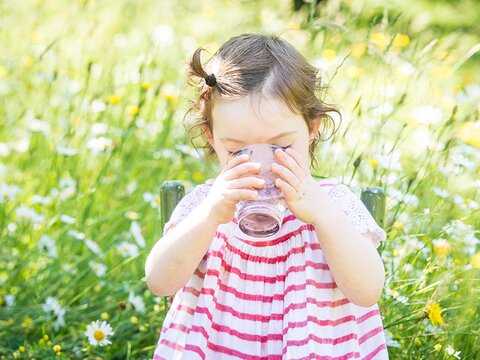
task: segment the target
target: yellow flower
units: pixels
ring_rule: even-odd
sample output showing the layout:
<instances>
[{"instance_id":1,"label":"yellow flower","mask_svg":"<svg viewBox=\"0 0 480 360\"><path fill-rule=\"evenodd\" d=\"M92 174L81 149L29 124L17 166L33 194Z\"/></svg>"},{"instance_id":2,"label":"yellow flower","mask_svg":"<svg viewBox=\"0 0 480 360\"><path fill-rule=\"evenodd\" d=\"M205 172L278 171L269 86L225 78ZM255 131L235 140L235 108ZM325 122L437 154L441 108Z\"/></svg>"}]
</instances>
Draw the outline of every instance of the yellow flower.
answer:
<instances>
[{"instance_id":1,"label":"yellow flower","mask_svg":"<svg viewBox=\"0 0 480 360\"><path fill-rule=\"evenodd\" d=\"M19 349L20 352L25 352L26 350L27 349L23 346L20 346Z\"/></svg>"},{"instance_id":2,"label":"yellow flower","mask_svg":"<svg viewBox=\"0 0 480 360\"><path fill-rule=\"evenodd\" d=\"M477 252L477 253L473 255L470 262L473 267L479 269L480 269L480 252Z\"/></svg>"},{"instance_id":3,"label":"yellow flower","mask_svg":"<svg viewBox=\"0 0 480 360\"><path fill-rule=\"evenodd\" d=\"M57 344L53 346L53 350L56 352L59 352L61 350L61 346Z\"/></svg>"},{"instance_id":4,"label":"yellow flower","mask_svg":"<svg viewBox=\"0 0 480 360\"><path fill-rule=\"evenodd\" d=\"M49 336L46 334L44 334L43 339L46 340L44 341L49 340Z\"/></svg>"},{"instance_id":5,"label":"yellow flower","mask_svg":"<svg viewBox=\"0 0 480 360\"><path fill-rule=\"evenodd\" d=\"M28 56L23 56L22 59L22 65L25 67L30 67L33 63L33 61L31 57L27 55Z\"/></svg>"},{"instance_id":6,"label":"yellow flower","mask_svg":"<svg viewBox=\"0 0 480 360\"><path fill-rule=\"evenodd\" d=\"M392 45L395 47L403 48L407 46L409 44L410 40L409 36L405 34L399 33L395 35L395 37Z\"/></svg>"},{"instance_id":7,"label":"yellow flower","mask_svg":"<svg viewBox=\"0 0 480 360\"><path fill-rule=\"evenodd\" d=\"M100 284L96 284L94 288L95 292L97 292L97 293L101 291L102 287Z\"/></svg>"},{"instance_id":8,"label":"yellow flower","mask_svg":"<svg viewBox=\"0 0 480 360\"><path fill-rule=\"evenodd\" d=\"M383 49L388 45L389 41L389 36L385 34L382 32L373 32L370 39L372 43L376 46L381 49Z\"/></svg>"},{"instance_id":9,"label":"yellow flower","mask_svg":"<svg viewBox=\"0 0 480 360\"><path fill-rule=\"evenodd\" d=\"M480 121L475 122L471 121L470 122L466 122L461 125L457 130L457 137L464 142L470 145L475 147L480 148Z\"/></svg>"},{"instance_id":10,"label":"yellow flower","mask_svg":"<svg viewBox=\"0 0 480 360\"><path fill-rule=\"evenodd\" d=\"M418 346L419 345L421 345L421 343L420 339L416 338L415 337L414 344Z\"/></svg>"},{"instance_id":11,"label":"yellow flower","mask_svg":"<svg viewBox=\"0 0 480 360\"><path fill-rule=\"evenodd\" d=\"M366 51L366 44L363 42L355 44L351 47L351 55L354 57L360 57L364 55Z\"/></svg>"},{"instance_id":12,"label":"yellow flower","mask_svg":"<svg viewBox=\"0 0 480 360\"><path fill-rule=\"evenodd\" d=\"M149 82L143 82L142 84L142 88L146 90L150 88L151 88L152 84Z\"/></svg>"},{"instance_id":13,"label":"yellow flower","mask_svg":"<svg viewBox=\"0 0 480 360\"><path fill-rule=\"evenodd\" d=\"M121 102L121 98L119 96L115 95L109 95L107 98L107 103L114 104L119 104Z\"/></svg>"},{"instance_id":14,"label":"yellow flower","mask_svg":"<svg viewBox=\"0 0 480 360\"><path fill-rule=\"evenodd\" d=\"M44 38L43 34L36 32L35 32L31 34L31 41L36 44L40 44Z\"/></svg>"},{"instance_id":15,"label":"yellow flower","mask_svg":"<svg viewBox=\"0 0 480 360\"><path fill-rule=\"evenodd\" d=\"M393 227L399 229L403 229L405 225L403 222L397 220L397 221L394 222Z\"/></svg>"},{"instance_id":16,"label":"yellow flower","mask_svg":"<svg viewBox=\"0 0 480 360\"><path fill-rule=\"evenodd\" d=\"M139 214L133 211L130 210L125 214L128 219L131 220L135 220L139 219Z\"/></svg>"},{"instance_id":17,"label":"yellow flower","mask_svg":"<svg viewBox=\"0 0 480 360\"><path fill-rule=\"evenodd\" d=\"M445 324L441 314L441 306L437 303L433 304L427 305L426 310L428 314L430 320L433 325L438 324L442 326Z\"/></svg>"},{"instance_id":18,"label":"yellow flower","mask_svg":"<svg viewBox=\"0 0 480 360\"><path fill-rule=\"evenodd\" d=\"M371 167L376 168L378 167L378 161L374 159L371 159L370 162L369 161Z\"/></svg>"},{"instance_id":19,"label":"yellow flower","mask_svg":"<svg viewBox=\"0 0 480 360\"><path fill-rule=\"evenodd\" d=\"M133 116L137 114L138 114L139 110L139 107L136 105L129 105L127 108L127 112L131 115Z\"/></svg>"},{"instance_id":20,"label":"yellow flower","mask_svg":"<svg viewBox=\"0 0 480 360\"><path fill-rule=\"evenodd\" d=\"M336 55L336 51L332 49L327 49L329 48L322 50L322 56L328 60L329 61L331 61L335 59Z\"/></svg>"},{"instance_id":21,"label":"yellow flower","mask_svg":"<svg viewBox=\"0 0 480 360\"><path fill-rule=\"evenodd\" d=\"M22 327L28 329L34 328L33 327L33 322L31 317L27 316L25 316L22 321Z\"/></svg>"},{"instance_id":22,"label":"yellow flower","mask_svg":"<svg viewBox=\"0 0 480 360\"><path fill-rule=\"evenodd\" d=\"M194 172L193 175L193 179L196 181L200 181L203 177L202 173L197 171L198 172Z\"/></svg>"},{"instance_id":23,"label":"yellow flower","mask_svg":"<svg viewBox=\"0 0 480 360\"><path fill-rule=\"evenodd\" d=\"M440 351L442 347L443 346L439 343L438 343L434 345L434 348L436 351Z\"/></svg>"},{"instance_id":24,"label":"yellow flower","mask_svg":"<svg viewBox=\"0 0 480 360\"><path fill-rule=\"evenodd\" d=\"M440 240L442 241L434 241L434 250L437 255L446 256L448 255L450 248L450 244L444 240Z\"/></svg>"},{"instance_id":25,"label":"yellow flower","mask_svg":"<svg viewBox=\"0 0 480 360\"><path fill-rule=\"evenodd\" d=\"M351 78L358 78L364 73L363 69L356 66L349 66L346 70L347 76Z\"/></svg>"},{"instance_id":26,"label":"yellow flower","mask_svg":"<svg viewBox=\"0 0 480 360\"><path fill-rule=\"evenodd\" d=\"M109 319L109 315L108 312L102 312L101 315L101 319L103 320L107 320Z\"/></svg>"},{"instance_id":27,"label":"yellow flower","mask_svg":"<svg viewBox=\"0 0 480 360\"><path fill-rule=\"evenodd\" d=\"M300 23L298 21L292 20L291 20L288 25L287 28L292 29L300 29Z\"/></svg>"},{"instance_id":28,"label":"yellow flower","mask_svg":"<svg viewBox=\"0 0 480 360\"><path fill-rule=\"evenodd\" d=\"M333 33L330 37L330 41L335 44L337 44L341 42L342 41L342 37L340 33Z\"/></svg>"},{"instance_id":29,"label":"yellow flower","mask_svg":"<svg viewBox=\"0 0 480 360\"><path fill-rule=\"evenodd\" d=\"M137 318L134 314L133 316L131 316L130 320L132 324L137 324L139 320L138 321L138 316Z\"/></svg>"}]
</instances>

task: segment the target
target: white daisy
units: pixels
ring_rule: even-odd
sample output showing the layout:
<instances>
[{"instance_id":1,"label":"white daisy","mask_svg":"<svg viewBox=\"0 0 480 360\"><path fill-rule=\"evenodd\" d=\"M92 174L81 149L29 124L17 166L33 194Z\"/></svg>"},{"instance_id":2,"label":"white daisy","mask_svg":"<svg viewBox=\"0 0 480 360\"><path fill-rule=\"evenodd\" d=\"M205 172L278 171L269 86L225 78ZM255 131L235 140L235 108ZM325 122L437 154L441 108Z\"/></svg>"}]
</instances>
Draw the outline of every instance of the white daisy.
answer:
<instances>
[{"instance_id":1,"label":"white daisy","mask_svg":"<svg viewBox=\"0 0 480 360\"><path fill-rule=\"evenodd\" d=\"M130 291L129 294L128 302L129 302L134 306L136 310L142 313L145 313L145 305L143 300L141 296L137 295L138 296L135 296L133 291Z\"/></svg>"},{"instance_id":2,"label":"white daisy","mask_svg":"<svg viewBox=\"0 0 480 360\"><path fill-rule=\"evenodd\" d=\"M450 345L448 345L445 349L446 353L453 356L458 359L462 359L459 357L459 353L460 355L461 351L455 351L455 349Z\"/></svg>"},{"instance_id":3,"label":"white daisy","mask_svg":"<svg viewBox=\"0 0 480 360\"><path fill-rule=\"evenodd\" d=\"M400 157L401 155L399 151L396 151L390 154L383 154L377 155L376 159L379 165L379 167L389 170L401 170L403 169L401 164Z\"/></svg>"},{"instance_id":4,"label":"white daisy","mask_svg":"<svg viewBox=\"0 0 480 360\"><path fill-rule=\"evenodd\" d=\"M73 148L65 147L67 146L57 145L56 148L56 152L61 155L70 156L72 156L78 154L78 150Z\"/></svg>"},{"instance_id":5,"label":"white daisy","mask_svg":"<svg viewBox=\"0 0 480 360\"><path fill-rule=\"evenodd\" d=\"M446 190L442 189L438 187L433 187L433 190L436 195L443 198L448 198L449 194L450 193Z\"/></svg>"},{"instance_id":6,"label":"white daisy","mask_svg":"<svg viewBox=\"0 0 480 360\"><path fill-rule=\"evenodd\" d=\"M90 111L96 113L104 111L106 109L106 105L103 101L96 99L94 99L91 104L90 107Z\"/></svg>"},{"instance_id":7,"label":"white daisy","mask_svg":"<svg viewBox=\"0 0 480 360\"><path fill-rule=\"evenodd\" d=\"M155 195L149 192L145 192L143 195L143 197L144 201L149 202L152 208L158 208L160 203L160 199L159 195Z\"/></svg>"},{"instance_id":8,"label":"white daisy","mask_svg":"<svg viewBox=\"0 0 480 360\"><path fill-rule=\"evenodd\" d=\"M12 294L6 294L4 298L6 305L10 307L14 305L15 301L15 296Z\"/></svg>"},{"instance_id":9,"label":"white daisy","mask_svg":"<svg viewBox=\"0 0 480 360\"><path fill-rule=\"evenodd\" d=\"M112 327L105 321L96 320L87 326L87 330L85 331L85 335L87 336L89 341L91 345L99 345L101 346L111 344L111 341L107 339L107 337L114 334Z\"/></svg>"},{"instance_id":10,"label":"white daisy","mask_svg":"<svg viewBox=\"0 0 480 360\"><path fill-rule=\"evenodd\" d=\"M98 277L100 277L104 276L107 270L107 268L104 264L95 262L94 261L90 261L89 264L91 268L95 273Z\"/></svg>"},{"instance_id":11,"label":"white daisy","mask_svg":"<svg viewBox=\"0 0 480 360\"><path fill-rule=\"evenodd\" d=\"M117 250L121 253L123 257L133 257L137 255L138 255L139 252L137 247L135 244L125 241L123 242L117 246Z\"/></svg>"},{"instance_id":12,"label":"white daisy","mask_svg":"<svg viewBox=\"0 0 480 360\"><path fill-rule=\"evenodd\" d=\"M76 219L68 215L64 214L63 213L60 217L61 222L65 223L66 224L74 224L76 221Z\"/></svg>"},{"instance_id":13,"label":"white daisy","mask_svg":"<svg viewBox=\"0 0 480 360\"><path fill-rule=\"evenodd\" d=\"M87 142L87 146L91 151L92 155L96 155L102 152L109 152L114 148L114 144L112 139L101 136L102 137L96 138L92 138Z\"/></svg>"},{"instance_id":14,"label":"white daisy","mask_svg":"<svg viewBox=\"0 0 480 360\"><path fill-rule=\"evenodd\" d=\"M20 188L14 185L10 186L5 183L0 183L0 203L5 203L8 201L12 200L20 190Z\"/></svg>"},{"instance_id":15,"label":"white daisy","mask_svg":"<svg viewBox=\"0 0 480 360\"><path fill-rule=\"evenodd\" d=\"M77 239L77 240L81 240L85 239L85 234L81 232L76 231L76 230L71 229L67 231L67 234Z\"/></svg>"},{"instance_id":16,"label":"white daisy","mask_svg":"<svg viewBox=\"0 0 480 360\"><path fill-rule=\"evenodd\" d=\"M47 205L51 204L52 200L50 197L46 196L46 197L35 194L31 198L31 202L34 204L38 204Z\"/></svg>"},{"instance_id":17,"label":"white daisy","mask_svg":"<svg viewBox=\"0 0 480 360\"><path fill-rule=\"evenodd\" d=\"M393 340L393 337L391 333L384 330L385 337L386 339L386 343L388 347L400 347L400 344L395 340Z\"/></svg>"},{"instance_id":18,"label":"white daisy","mask_svg":"<svg viewBox=\"0 0 480 360\"><path fill-rule=\"evenodd\" d=\"M16 210L17 215L17 219L23 221L29 221L33 223L39 223L43 222L44 218L45 217L37 213L34 209L29 207L25 205L20 205Z\"/></svg>"},{"instance_id":19,"label":"white daisy","mask_svg":"<svg viewBox=\"0 0 480 360\"><path fill-rule=\"evenodd\" d=\"M60 305L60 304L57 298L49 296L46 300L45 304L40 305L42 306L43 311L47 312L52 311L56 318L54 325L55 330L58 330L59 327L61 327L65 326L64 316L66 311L66 309Z\"/></svg>"},{"instance_id":20,"label":"white daisy","mask_svg":"<svg viewBox=\"0 0 480 360\"><path fill-rule=\"evenodd\" d=\"M85 239L85 243L88 248L94 253L97 255L101 255L102 253L102 251L97 243L90 239Z\"/></svg>"},{"instance_id":21,"label":"white daisy","mask_svg":"<svg viewBox=\"0 0 480 360\"><path fill-rule=\"evenodd\" d=\"M146 245L145 239L144 238L141 232L141 228L138 223L139 222L133 221L132 222L130 227L130 231L132 235L140 247L144 248Z\"/></svg>"},{"instance_id":22,"label":"white daisy","mask_svg":"<svg viewBox=\"0 0 480 360\"><path fill-rule=\"evenodd\" d=\"M42 235L37 244L37 247L42 251L47 251L50 257L57 258L58 256L56 245L54 240L49 236L45 234L46 235Z\"/></svg>"}]
</instances>

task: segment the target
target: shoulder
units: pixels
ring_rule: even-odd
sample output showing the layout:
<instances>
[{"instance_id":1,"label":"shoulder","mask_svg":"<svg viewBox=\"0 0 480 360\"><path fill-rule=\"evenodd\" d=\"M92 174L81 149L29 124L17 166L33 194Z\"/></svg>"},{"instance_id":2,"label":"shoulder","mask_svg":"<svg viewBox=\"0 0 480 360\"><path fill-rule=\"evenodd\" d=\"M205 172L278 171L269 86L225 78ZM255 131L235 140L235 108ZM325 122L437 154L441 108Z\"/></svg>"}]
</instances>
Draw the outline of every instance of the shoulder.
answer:
<instances>
[{"instance_id":1,"label":"shoulder","mask_svg":"<svg viewBox=\"0 0 480 360\"><path fill-rule=\"evenodd\" d=\"M380 242L386 239L386 232L377 223L361 199L361 188L350 187L337 179L322 179L320 185L325 187L330 198L341 208L356 230L361 233L370 233L373 242L376 248L379 246Z\"/></svg>"}]
</instances>

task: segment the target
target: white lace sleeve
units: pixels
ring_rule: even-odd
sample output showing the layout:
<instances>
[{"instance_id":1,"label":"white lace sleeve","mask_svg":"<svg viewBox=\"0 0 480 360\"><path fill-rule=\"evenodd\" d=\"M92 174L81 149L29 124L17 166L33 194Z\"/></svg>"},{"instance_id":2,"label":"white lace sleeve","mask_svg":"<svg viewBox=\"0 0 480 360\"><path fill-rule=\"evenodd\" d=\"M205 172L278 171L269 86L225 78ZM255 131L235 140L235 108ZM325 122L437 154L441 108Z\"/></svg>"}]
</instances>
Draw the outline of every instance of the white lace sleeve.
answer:
<instances>
[{"instance_id":1,"label":"white lace sleeve","mask_svg":"<svg viewBox=\"0 0 480 360\"><path fill-rule=\"evenodd\" d=\"M380 241L384 241L386 238L386 233L376 222L365 205L357 195L351 191L349 187L344 184L339 183L330 190L329 193L332 197L339 205L345 213L351 222L354 228L360 233L370 233L373 242L376 249L380 245Z\"/></svg>"},{"instance_id":2,"label":"white lace sleeve","mask_svg":"<svg viewBox=\"0 0 480 360\"><path fill-rule=\"evenodd\" d=\"M179 223L197 206L198 206L203 198L204 192L202 189L204 187L201 185L197 185L189 192L185 194L183 198L179 201L177 205L174 209L171 215L169 220L165 224L163 231L164 236L168 231Z\"/></svg>"}]
</instances>

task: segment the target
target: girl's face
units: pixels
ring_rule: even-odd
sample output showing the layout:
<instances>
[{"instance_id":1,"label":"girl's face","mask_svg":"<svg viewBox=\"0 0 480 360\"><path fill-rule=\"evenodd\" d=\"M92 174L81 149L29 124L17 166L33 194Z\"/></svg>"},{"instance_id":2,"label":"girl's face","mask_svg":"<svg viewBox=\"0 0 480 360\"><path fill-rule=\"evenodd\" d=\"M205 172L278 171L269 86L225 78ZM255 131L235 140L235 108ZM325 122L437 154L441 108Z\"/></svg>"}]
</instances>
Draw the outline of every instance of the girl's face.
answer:
<instances>
[{"instance_id":1,"label":"girl's face","mask_svg":"<svg viewBox=\"0 0 480 360\"><path fill-rule=\"evenodd\" d=\"M306 163L310 164L309 153L309 145L317 133L320 124L320 120L311 121L311 132L302 116L291 112L281 100L271 97L263 97L260 102L249 95L235 100L226 100L215 98L212 110L213 122L213 135L207 128L205 133L209 142L216 152L222 169L223 169L232 153L246 145L260 143L276 145L283 147L290 146L302 155Z\"/></svg>"}]
</instances>

